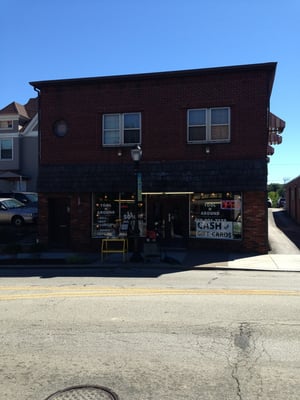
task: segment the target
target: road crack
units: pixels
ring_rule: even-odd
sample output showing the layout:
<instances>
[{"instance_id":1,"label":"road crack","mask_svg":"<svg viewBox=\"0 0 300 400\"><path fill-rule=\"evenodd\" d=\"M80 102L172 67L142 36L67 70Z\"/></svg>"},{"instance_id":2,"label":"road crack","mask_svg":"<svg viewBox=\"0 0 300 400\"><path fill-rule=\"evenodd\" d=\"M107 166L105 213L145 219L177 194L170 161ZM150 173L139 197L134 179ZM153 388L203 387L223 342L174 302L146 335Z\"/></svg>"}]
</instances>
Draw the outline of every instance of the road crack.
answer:
<instances>
[{"instance_id":1,"label":"road crack","mask_svg":"<svg viewBox=\"0 0 300 400\"><path fill-rule=\"evenodd\" d=\"M231 368L231 375L236 385L236 393L239 400L245 399L251 389L252 398L261 399L262 393L262 378L259 369L259 360L265 353L264 345L259 339L260 335L259 332L255 331L255 327L248 322L241 322L237 328L231 334L231 344L228 356L228 363ZM253 393L253 387L255 387L255 391Z\"/></svg>"}]
</instances>

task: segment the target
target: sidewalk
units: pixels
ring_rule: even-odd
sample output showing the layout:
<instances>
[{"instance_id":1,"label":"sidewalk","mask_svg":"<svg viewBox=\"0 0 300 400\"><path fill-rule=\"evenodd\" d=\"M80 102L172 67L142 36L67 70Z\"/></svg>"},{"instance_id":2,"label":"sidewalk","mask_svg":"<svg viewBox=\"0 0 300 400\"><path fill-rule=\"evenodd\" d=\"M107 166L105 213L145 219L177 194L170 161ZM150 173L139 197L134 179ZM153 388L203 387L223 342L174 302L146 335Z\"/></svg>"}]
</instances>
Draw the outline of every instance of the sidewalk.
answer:
<instances>
[{"instance_id":1,"label":"sidewalk","mask_svg":"<svg viewBox=\"0 0 300 400\"><path fill-rule=\"evenodd\" d=\"M214 269L218 270L222 269L239 270L285 271L300 272L300 254L273 254L257 255L238 253L195 251L168 251L163 253L162 260L157 259L146 263L136 263L130 262L130 252L128 255L128 261L123 262L121 255L110 255L102 263L100 254L78 254L66 252L47 252L36 255L25 253L21 253L14 257L1 255L0 260L0 269L5 267L10 268L15 267L19 268L38 267L72 268L93 269L109 268L113 269L118 268L137 268L141 269L146 268L171 268L175 270L185 270L192 269L201 270Z\"/></svg>"},{"instance_id":2,"label":"sidewalk","mask_svg":"<svg viewBox=\"0 0 300 400\"><path fill-rule=\"evenodd\" d=\"M133 263L129 261L122 263L122 256L112 254L107 257L101 263L101 254L93 253L88 253L84 254L80 253L55 251L38 253L21 253L14 255L0 254L0 268L5 268L22 267L26 268L35 267L43 267L80 268L84 269L93 268L123 268L156 268L180 270L194 269L198 270L205 269L257 270L268 271L285 271L300 272L300 251L297 243L300 247L300 226L291 221L284 211L280 209L274 209L270 211L269 220L269 237L271 249L269 253L264 255L237 253L217 251L215 252L203 250L196 251L180 250L166 250L162 252L161 260L155 258L150 262ZM277 249L283 249L288 251L284 254L280 253ZM130 253L126 259L130 261Z\"/></svg>"},{"instance_id":3,"label":"sidewalk","mask_svg":"<svg viewBox=\"0 0 300 400\"><path fill-rule=\"evenodd\" d=\"M290 255L284 254L269 254L271 253L263 255L248 255L238 254L228 254L227 262L225 258L219 262L204 264L194 265L193 269L194 268L201 269L205 268L218 269L247 270L275 271L285 271L300 272L300 254L294 254Z\"/></svg>"}]
</instances>

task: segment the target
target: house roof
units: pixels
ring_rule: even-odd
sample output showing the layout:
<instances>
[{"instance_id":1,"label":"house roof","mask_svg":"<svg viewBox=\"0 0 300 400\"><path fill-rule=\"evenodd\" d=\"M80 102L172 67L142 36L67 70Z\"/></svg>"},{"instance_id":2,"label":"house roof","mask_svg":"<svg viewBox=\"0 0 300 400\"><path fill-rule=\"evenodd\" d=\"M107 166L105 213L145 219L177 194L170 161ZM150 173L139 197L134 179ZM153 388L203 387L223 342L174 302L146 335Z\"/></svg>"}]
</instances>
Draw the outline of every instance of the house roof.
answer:
<instances>
[{"instance_id":1,"label":"house roof","mask_svg":"<svg viewBox=\"0 0 300 400\"><path fill-rule=\"evenodd\" d=\"M17 115L22 117L26 119L31 119L38 111L38 99L36 98L32 98L24 105L22 105L16 102L13 102L8 105L7 106L0 110L0 115Z\"/></svg>"},{"instance_id":2,"label":"house roof","mask_svg":"<svg viewBox=\"0 0 300 400\"><path fill-rule=\"evenodd\" d=\"M252 64L233 66L218 67L201 69L179 70L175 71L159 72L124 75L107 76L80 78L71 79L53 80L40 81L30 82L30 83L34 88L41 89L48 86L54 86L75 85L85 83L114 82L119 81L142 80L153 79L178 78L182 77L215 74L248 71L264 70L270 72L269 90L271 94L277 63L275 62L270 62L268 63Z\"/></svg>"},{"instance_id":3,"label":"house roof","mask_svg":"<svg viewBox=\"0 0 300 400\"><path fill-rule=\"evenodd\" d=\"M36 97L34 98L30 98L26 104L24 106L26 110L29 117L32 118L37 114L38 110L38 98Z\"/></svg>"},{"instance_id":4,"label":"house roof","mask_svg":"<svg viewBox=\"0 0 300 400\"><path fill-rule=\"evenodd\" d=\"M13 102L11 103L2 109L0 111L0 115L18 115L29 119L28 114L24 106L16 102Z\"/></svg>"},{"instance_id":5,"label":"house roof","mask_svg":"<svg viewBox=\"0 0 300 400\"><path fill-rule=\"evenodd\" d=\"M9 171L0 171L0 179L14 180L27 179L28 179L28 177L18 174L20 173Z\"/></svg>"}]
</instances>

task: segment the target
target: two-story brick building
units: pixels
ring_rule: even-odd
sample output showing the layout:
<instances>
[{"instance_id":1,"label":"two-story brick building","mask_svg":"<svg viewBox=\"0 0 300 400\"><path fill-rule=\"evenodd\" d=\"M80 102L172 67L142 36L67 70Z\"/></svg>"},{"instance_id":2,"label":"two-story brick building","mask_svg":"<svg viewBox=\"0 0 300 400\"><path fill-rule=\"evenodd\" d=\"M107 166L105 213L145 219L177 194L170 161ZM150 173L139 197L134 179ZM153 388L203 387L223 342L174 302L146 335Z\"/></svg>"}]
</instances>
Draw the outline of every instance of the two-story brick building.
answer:
<instances>
[{"instance_id":1,"label":"two-story brick building","mask_svg":"<svg viewBox=\"0 0 300 400\"><path fill-rule=\"evenodd\" d=\"M144 74L30 82L39 93L40 127L40 161L38 186L40 211L39 222L40 240L49 245L85 250L98 248L100 238L123 234L134 219L135 196L139 196L139 224L141 235L147 237L156 227L160 232L161 240L170 244L178 242L189 247L227 249L264 253L268 251L267 205L267 163L270 152L269 139L270 132L274 135L272 124L276 117L270 114L270 98L277 63L260 64ZM142 158L139 164L138 187L130 152L136 144L142 147Z\"/></svg>"}]
</instances>

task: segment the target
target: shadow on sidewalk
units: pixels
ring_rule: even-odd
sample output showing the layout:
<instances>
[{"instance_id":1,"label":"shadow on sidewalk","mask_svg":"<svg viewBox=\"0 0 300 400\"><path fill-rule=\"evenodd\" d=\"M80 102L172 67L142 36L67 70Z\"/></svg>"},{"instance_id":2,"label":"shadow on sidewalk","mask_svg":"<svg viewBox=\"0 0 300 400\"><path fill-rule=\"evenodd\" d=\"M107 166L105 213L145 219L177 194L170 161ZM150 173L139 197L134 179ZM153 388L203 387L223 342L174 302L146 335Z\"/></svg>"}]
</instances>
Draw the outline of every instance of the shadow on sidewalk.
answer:
<instances>
[{"instance_id":1,"label":"shadow on sidewalk","mask_svg":"<svg viewBox=\"0 0 300 400\"><path fill-rule=\"evenodd\" d=\"M163 261L155 263L142 263L123 262L119 259L113 258L102 264L100 258L96 257L92 263L71 264L62 259L60 264L55 264L52 259L52 264L42 263L30 264L23 263L7 265L0 265L0 277L38 277L43 279L59 277L99 277L142 278L156 278L162 275L170 274L197 269L200 270L223 269L228 269L228 262L238 259L246 259L256 254L231 253L220 251L213 252L205 250L199 251L174 251L168 252L167 257Z\"/></svg>"},{"instance_id":2,"label":"shadow on sidewalk","mask_svg":"<svg viewBox=\"0 0 300 400\"><path fill-rule=\"evenodd\" d=\"M273 215L276 226L300 249L300 225L295 222L287 213L285 210L281 210L281 209L278 210L274 209L273 211Z\"/></svg>"}]
</instances>

